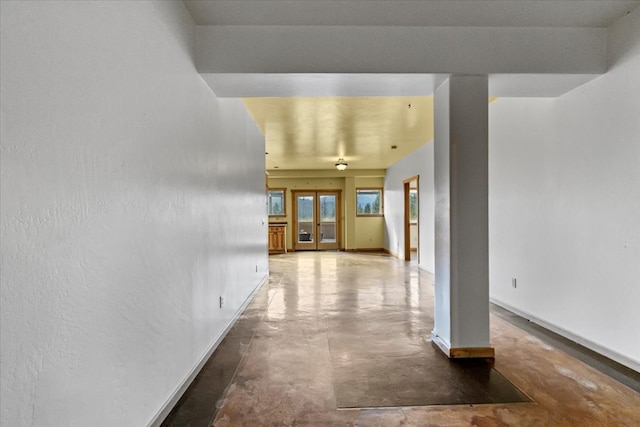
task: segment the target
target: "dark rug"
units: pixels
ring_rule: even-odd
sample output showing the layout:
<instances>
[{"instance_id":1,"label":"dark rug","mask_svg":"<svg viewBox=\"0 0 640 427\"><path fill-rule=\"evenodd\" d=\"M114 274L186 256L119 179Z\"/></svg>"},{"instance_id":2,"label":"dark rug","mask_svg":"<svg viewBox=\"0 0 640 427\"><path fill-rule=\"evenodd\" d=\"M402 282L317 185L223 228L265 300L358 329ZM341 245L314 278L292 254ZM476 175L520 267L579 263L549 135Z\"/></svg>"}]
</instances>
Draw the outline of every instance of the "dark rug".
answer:
<instances>
[{"instance_id":1,"label":"dark rug","mask_svg":"<svg viewBox=\"0 0 640 427\"><path fill-rule=\"evenodd\" d=\"M493 367L491 362L484 359L448 359L439 349L425 345L422 350L414 354L402 355L365 355L351 356L347 358L332 354L332 359L336 400L338 408L364 408L414 406L479 404L528 402L532 401L518 389Z\"/></svg>"}]
</instances>

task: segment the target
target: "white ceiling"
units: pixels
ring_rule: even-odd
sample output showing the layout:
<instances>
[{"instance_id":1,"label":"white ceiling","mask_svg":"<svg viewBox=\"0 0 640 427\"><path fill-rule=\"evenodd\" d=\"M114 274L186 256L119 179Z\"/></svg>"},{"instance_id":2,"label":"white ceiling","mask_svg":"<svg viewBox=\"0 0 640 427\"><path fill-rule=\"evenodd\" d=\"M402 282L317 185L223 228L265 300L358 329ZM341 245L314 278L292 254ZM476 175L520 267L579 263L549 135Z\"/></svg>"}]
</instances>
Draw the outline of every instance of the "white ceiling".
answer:
<instances>
[{"instance_id":1,"label":"white ceiling","mask_svg":"<svg viewBox=\"0 0 640 427\"><path fill-rule=\"evenodd\" d=\"M371 72L334 73L275 72L204 72L200 69L202 77L219 97L255 98L245 101L265 134L267 149L267 168L277 171L297 169L328 171L339 157L346 157L350 169L386 168L392 161L432 138L432 131L419 133L416 129L432 129L432 113L415 108L404 113L420 113L420 121L409 127L390 119L399 117L406 122L408 116L370 113L404 105L417 100L384 97L428 97L449 74L387 74ZM277 32L264 32L275 36L280 29L275 26L291 26L393 27L437 27L502 27L507 32L513 27L547 27L551 32L566 28L605 28L640 5L640 1L606 0L345 0L336 1L316 0L247 0L213 1L183 0L197 25L233 29L224 41L226 48L216 50L213 59L218 63L222 54L254 55L260 62L266 52L269 61L282 48L292 49L292 44L267 43L265 52L242 48L240 41L251 28L270 28ZM557 97L595 78L598 74L558 74L553 71L546 73L489 74L489 95L500 97ZM361 100L327 99L308 100L300 97L370 97ZM397 151L388 151L395 140L399 146ZM546 60L550 54L545 52L542 60ZM464 56L465 63L473 60ZM212 41L219 43L219 36ZM525 47L532 50L525 40Z\"/></svg>"},{"instance_id":2,"label":"white ceiling","mask_svg":"<svg viewBox=\"0 0 640 427\"><path fill-rule=\"evenodd\" d=\"M640 0L367 0L183 0L197 25L206 26L397 26L442 27L446 26L509 27L606 27L640 5ZM371 71L346 73L335 70L318 73L274 72L266 74L262 72L201 72L204 79L219 97L301 97L324 96L429 96L448 74L427 74L435 71L426 69L420 74L384 74ZM489 95L500 97L557 97L595 78L600 74L568 73L564 71L533 74L521 71L510 74L490 74ZM240 41L231 39L229 49L237 49ZM386 62L395 62L395 56L383 57ZM223 59L217 54L214 59L218 62ZM245 52L244 56L258 53ZM294 47L287 44L287 51Z\"/></svg>"},{"instance_id":3,"label":"white ceiling","mask_svg":"<svg viewBox=\"0 0 640 427\"><path fill-rule=\"evenodd\" d=\"M325 0L240 0L218 1L183 0L198 25L270 25L361 26L423 26L552 27L605 27L640 5L640 1L606 0L418 0L343 0L339 1Z\"/></svg>"}]
</instances>

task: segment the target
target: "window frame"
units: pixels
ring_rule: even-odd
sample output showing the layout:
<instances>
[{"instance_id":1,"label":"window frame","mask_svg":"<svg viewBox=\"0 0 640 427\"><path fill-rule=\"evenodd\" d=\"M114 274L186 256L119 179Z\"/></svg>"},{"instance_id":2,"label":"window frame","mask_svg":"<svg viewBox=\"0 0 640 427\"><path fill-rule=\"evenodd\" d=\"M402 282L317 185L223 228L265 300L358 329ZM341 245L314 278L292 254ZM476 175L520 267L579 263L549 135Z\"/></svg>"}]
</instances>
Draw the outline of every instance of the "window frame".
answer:
<instances>
[{"instance_id":1,"label":"window frame","mask_svg":"<svg viewBox=\"0 0 640 427\"><path fill-rule=\"evenodd\" d=\"M287 188L267 188L267 209L268 217L286 217L286 208ZM271 205L270 201L272 196L271 195L272 192L282 192L282 213L274 214L271 213Z\"/></svg>"},{"instance_id":2,"label":"window frame","mask_svg":"<svg viewBox=\"0 0 640 427\"><path fill-rule=\"evenodd\" d=\"M355 203L355 212L357 217L380 217L384 216L384 192L383 187L356 187L355 196L356 194ZM379 192L379 196L380 204L379 212L373 213L358 213L358 196L360 192Z\"/></svg>"}]
</instances>

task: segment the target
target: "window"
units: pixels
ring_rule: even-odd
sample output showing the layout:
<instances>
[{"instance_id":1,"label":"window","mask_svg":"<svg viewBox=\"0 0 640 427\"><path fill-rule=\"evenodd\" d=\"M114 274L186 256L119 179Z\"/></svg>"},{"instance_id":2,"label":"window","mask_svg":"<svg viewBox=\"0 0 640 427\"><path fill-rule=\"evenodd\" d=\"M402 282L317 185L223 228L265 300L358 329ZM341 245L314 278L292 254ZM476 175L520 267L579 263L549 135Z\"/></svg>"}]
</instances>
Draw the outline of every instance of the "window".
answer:
<instances>
[{"instance_id":1,"label":"window","mask_svg":"<svg viewBox=\"0 0 640 427\"><path fill-rule=\"evenodd\" d=\"M268 205L268 216L286 216L285 201L286 189L268 189L268 199L267 203Z\"/></svg>"},{"instance_id":2,"label":"window","mask_svg":"<svg viewBox=\"0 0 640 427\"><path fill-rule=\"evenodd\" d=\"M417 189L410 189L409 195L410 217L410 224L417 224L418 220L418 196Z\"/></svg>"},{"instance_id":3,"label":"window","mask_svg":"<svg viewBox=\"0 0 640 427\"><path fill-rule=\"evenodd\" d=\"M383 215L382 188L361 188L356 190L356 216L379 216Z\"/></svg>"}]
</instances>

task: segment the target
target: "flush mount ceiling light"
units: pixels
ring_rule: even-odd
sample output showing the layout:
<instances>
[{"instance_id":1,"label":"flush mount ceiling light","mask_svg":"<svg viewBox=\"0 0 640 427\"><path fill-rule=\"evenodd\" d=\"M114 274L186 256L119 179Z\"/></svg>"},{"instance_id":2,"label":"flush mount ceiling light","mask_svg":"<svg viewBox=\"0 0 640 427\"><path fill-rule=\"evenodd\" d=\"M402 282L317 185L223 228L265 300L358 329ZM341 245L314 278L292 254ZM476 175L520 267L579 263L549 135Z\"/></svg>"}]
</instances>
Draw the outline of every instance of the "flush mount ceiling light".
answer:
<instances>
[{"instance_id":1,"label":"flush mount ceiling light","mask_svg":"<svg viewBox=\"0 0 640 427\"><path fill-rule=\"evenodd\" d=\"M348 165L343 158L340 158L335 165L335 166L338 170L342 171L346 169Z\"/></svg>"}]
</instances>

